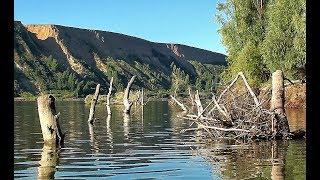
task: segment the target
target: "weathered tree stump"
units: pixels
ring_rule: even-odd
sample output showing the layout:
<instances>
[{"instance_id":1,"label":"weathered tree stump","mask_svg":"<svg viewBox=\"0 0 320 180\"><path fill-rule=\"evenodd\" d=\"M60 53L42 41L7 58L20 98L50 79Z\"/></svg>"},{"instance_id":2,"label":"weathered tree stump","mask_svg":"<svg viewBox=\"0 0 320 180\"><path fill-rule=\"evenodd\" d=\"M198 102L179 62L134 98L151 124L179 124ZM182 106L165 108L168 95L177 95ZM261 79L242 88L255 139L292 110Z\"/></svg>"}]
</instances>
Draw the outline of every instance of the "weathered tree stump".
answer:
<instances>
[{"instance_id":1,"label":"weathered tree stump","mask_svg":"<svg viewBox=\"0 0 320 180\"><path fill-rule=\"evenodd\" d=\"M272 123L274 127L273 126L275 136L278 137L287 137L287 136L290 131L288 122L286 116L284 106L284 81L283 74L281 70L276 70L272 75L272 94L270 108L271 106L271 111L274 111L275 115L275 122Z\"/></svg>"},{"instance_id":2,"label":"weathered tree stump","mask_svg":"<svg viewBox=\"0 0 320 180\"><path fill-rule=\"evenodd\" d=\"M54 179L54 175L56 171L56 167L59 161L59 154L56 148L54 148L45 144L44 145L41 155L41 159L39 162L40 166L38 168L38 179L41 180Z\"/></svg>"},{"instance_id":3,"label":"weathered tree stump","mask_svg":"<svg viewBox=\"0 0 320 180\"><path fill-rule=\"evenodd\" d=\"M124 92L123 100L124 108L123 112L126 114L129 114L131 109L131 107L133 104L133 103L129 101L129 97L131 86L136 76L133 76L128 83L126 88Z\"/></svg>"},{"instance_id":4,"label":"weathered tree stump","mask_svg":"<svg viewBox=\"0 0 320 180\"><path fill-rule=\"evenodd\" d=\"M49 145L53 147L56 147L63 146L65 133L64 135L62 132L59 123L59 112L58 114L56 113L55 102L55 98L51 95L42 95L37 98L38 109L39 119L40 121L42 133L44 141L44 144Z\"/></svg>"},{"instance_id":5,"label":"weathered tree stump","mask_svg":"<svg viewBox=\"0 0 320 180\"><path fill-rule=\"evenodd\" d=\"M100 84L99 83L96 87L95 93L93 99L91 101L90 113L89 114L88 122L92 124L94 121L94 114L95 108L99 95L100 88Z\"/></svg>"},{"instance_id":6,"label":"weathered tree stump","mask_svg":"<svg viewBox=\"0 0 320 180\"><path fill-rule=\"evenodd\" d=\"M191 91L191 90L190 86L188 89L190 101L192 106L194 106L194 99L193 95Z\"/></svg>"},{"instance_id":7,"label":"weathered tree stump","mask_svg":"<svg viewBox=\"0 0 320 180\"><path fill-rule=\"evenodd\" d=\"M202 106L198 90L197 90L195 95L195 99L194 100L196 104L198 115L198 116L202 116L203 108L203 106Z\"/></svg>"},{"instance_id":8,"label":"weathered tree stump","mask_svg":"<svg viewBox=\"0 0 320 180\"><path fill-rule=\"evenodd\" d=\"M113 78L113 76L110 81L109 90L107 96L107 102L106 106L107 110L107 114L109 115L113 114L111 113L110 104L110 100L112 88Z\"/></svg>"}]
</instances>

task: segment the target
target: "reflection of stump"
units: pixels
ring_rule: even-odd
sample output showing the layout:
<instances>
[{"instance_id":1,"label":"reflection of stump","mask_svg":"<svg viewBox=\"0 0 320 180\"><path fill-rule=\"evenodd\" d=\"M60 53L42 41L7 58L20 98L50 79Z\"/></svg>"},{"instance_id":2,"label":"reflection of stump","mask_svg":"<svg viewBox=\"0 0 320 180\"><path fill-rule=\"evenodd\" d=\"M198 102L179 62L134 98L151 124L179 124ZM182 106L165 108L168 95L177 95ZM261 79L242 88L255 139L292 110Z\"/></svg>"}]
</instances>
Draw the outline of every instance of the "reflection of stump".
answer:
<instances>
[{"instance_id":1,"label":"reflection of stump","mask_svg":"<svg viewBox=\"0 0 320 180\"><path fill-rule=\"evenodd\" d=\"M54 179L54 176L59 159L59 155L57 152L56 148L53 148L45 144L42 150L41 159L39 162L40 166L38 168L38 178L39 180L46 179Z\"/></svg>"},{"instance_id":2,"label":"reflection of stump","mask_svg":"<svg viewBox=\"0 0 320 180\"><path fill-rule=\"evenodd\" d=\"M124 128L124 135L127 140L129 137L129 132L130 124L129 126L130 120L130 115L125 113L123 114L124 116L124 120L123 118L124 122L123 124Z\"/></svg>"},{"instance_id":3,"label":"reflection of stump","mask_svg":"<svg viewBox=\"0 0 320 180\"><path fill-rule=\"evenodd\" d=\"M273 141L272 144L272 161L271 178L273 180L281 180L285 179L285 160L287 148L288 144L287 145L285 141L283 145L283 150L279 149L281 143L276 141Z\"/></svg>"},{"instance_id":4,"label":"reflection of stump","mask_svg":"<svg viewBox=\"0 0 320 180\"><path fill-rule=\"evenodd\" d=\"M39 96L37 100L38 106L39 119L40 121L42 133L44 141L44 143L55 147L63 144L64 139L64 135L61 130L60 127L58 119L58 115L56 114L55 103L55 98L51 95L41 95L43 96Z\"/></svg>"},{"instance_id":5,"label":"reflection of stump","mask_svg":"<svg viewBox=\"0 0 320 180\"><path fill-rule=\"evenodd\" d=\"M273 164L272 166L271 175L271 179L274 180L281 180L285 179L284 172L285 169L283 164Z\"/></svg>"},{"instance_id":6,"label":"reflection of stump","mask_svg":"<svg viewBox=\"0 0 320 180\"><path fill-rule=\"evenodd\" d=\"M92 146L92 149L91 150L95 152L93 153L99 153L99 147L98 140L95 139L94 129L94 125L90 123L88 123L90 138L90 142Z\"/></svg>"}]
</instances>

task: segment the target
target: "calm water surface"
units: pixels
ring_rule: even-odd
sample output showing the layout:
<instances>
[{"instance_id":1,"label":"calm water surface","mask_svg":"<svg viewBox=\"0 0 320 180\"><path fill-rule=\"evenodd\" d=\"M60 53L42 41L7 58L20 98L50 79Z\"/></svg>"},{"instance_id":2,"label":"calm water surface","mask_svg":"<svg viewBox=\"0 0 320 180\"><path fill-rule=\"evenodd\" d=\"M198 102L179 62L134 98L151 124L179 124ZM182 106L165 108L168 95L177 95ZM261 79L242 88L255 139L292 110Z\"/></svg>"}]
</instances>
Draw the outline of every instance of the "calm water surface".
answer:
<instances>
[{"instance_id":1,"label":"calm water surface","mask_svg":"<svg viewBox=\"0 0 320 180\"><path fill-rule=\"evenodd\" d=\"M56 102L57 111L61 112L60 121L63 132L67 131L65 142L65 147L57 152L51 150L43 145L41 130L35 102L15 102L14 115L14 177L25 179L104 179L108 178L115 179L275 179L279 178L292 179L305 179L306 153L306 145L305 140L281 142L263 142L241 145L230 142L206 143L195 132L180 133L181 130L189 126L190 122L176 118L177 111L168 105L166 101L149 102L144 109L143 116L140 110L133 108L131 117L123 117L121 107L112 107L113 113L111 118L106 118L106 111L104 107L97 107L96 112L97 122L92 126L87 125L87 120L89 109L84 102ZM291 129L305 128L305 110L287 110Z\"/></svg>"}]
</instances>

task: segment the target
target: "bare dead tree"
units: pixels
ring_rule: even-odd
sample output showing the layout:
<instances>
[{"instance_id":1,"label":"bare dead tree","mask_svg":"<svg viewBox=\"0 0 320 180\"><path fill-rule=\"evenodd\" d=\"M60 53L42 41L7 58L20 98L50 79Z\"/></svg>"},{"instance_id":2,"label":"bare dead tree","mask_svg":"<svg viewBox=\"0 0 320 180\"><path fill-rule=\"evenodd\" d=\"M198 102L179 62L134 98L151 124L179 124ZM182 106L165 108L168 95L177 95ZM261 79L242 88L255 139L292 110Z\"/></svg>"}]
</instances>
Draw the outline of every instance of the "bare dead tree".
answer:
<instances>
[{"instance_id":1,"label":"bare dead tree","mask_svg":"<svg viewBox=\"0 0 320 180\"><path fill-rule=\"evenodd\" d=\"M188 111L188 110L184 104L179 101L172 95L169 96L177 103L175 104L178 104L180 108L184 111Z\"/></svg>"},{"instance_id":2,"label":"bare dead tree","mask_svg":"<svg viewBox=\"0 0 320 180\"><path fill-rule=\"evenodd\" d=\"M194 97L191 91L191 89L189 86L188 90L190 101L192 106L194 106Z\"/></svg>"},{"instance_id":3,"label":"bare dead tree","mask_svg":"<svg viewBox=\"0 0 320 180\"><path fill-rule=\"evenodd\" d=\"M202 111L203 113L203 108L201 102L198 90L196 90L195 99L194 100L197 107L198 117L200 115L201 116Z\"/></svg>"},{"instance_id":4,"label":"bare dead tree","mask_svg":"<svg viewBox=\"0 0 320 180\"><path fill-rule=\"evenodd\" d=\"M96 105L98 100L100 88L100 84L97 84L96 88L95 93L92 100L91 101L90 113L89 114L88 122L92 124L94 121L94 113Z\"/></svg>"},{"instance_id":5,"label":"bare dead tree","mask_svg":"<svg viewBox=\"0 0 320 180\"><path fill-rule=\"evenodd\" d=\"M110 99L112 90L113 78L113 76L110 81L109 90L107 96L107 102L106 106L107 110L107 114L110 115L112 114L110 107Z\"/></svg>"},{"instance_id":6,"label":"bare dead tree","mask_svg":"<svg viewBox=\"0 0 320 180\"><path fill-rule=\"evenodd\" d=\"M56 113L55 100L55 98L51 95L42 95L37 98L38 110L39 118L43 137L44 141L44 144L54 147L58 147L63 146L65 133L63 135L59 122L59 117L60 113Z\"/></svg>"},{"instance_id":7,"label":"bare dead tree","mask_svg":"<svg viewBox=\"0 0 320 180\"><path fill-rule=\"evenodd\" d=\"M126 88L124 92L123 100L124 108L123 112L126 114L129 114L131 109L131 107L133 103L130 101L129 100L129 96L131 87L134 80L136 76L133 76L128 83Z\"/></svg>"}]
</instances>

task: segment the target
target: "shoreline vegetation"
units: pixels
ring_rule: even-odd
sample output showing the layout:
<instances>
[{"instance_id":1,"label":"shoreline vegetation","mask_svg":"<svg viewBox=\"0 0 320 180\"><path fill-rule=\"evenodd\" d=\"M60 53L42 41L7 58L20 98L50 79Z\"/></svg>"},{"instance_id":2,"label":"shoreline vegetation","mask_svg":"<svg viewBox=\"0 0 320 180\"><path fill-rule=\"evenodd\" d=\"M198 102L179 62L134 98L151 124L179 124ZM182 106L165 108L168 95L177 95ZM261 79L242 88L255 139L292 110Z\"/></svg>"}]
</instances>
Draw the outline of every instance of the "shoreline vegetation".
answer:
<instances>
[{"instance_id":1,"label":"shoreline vegetation","mask_svg":"<svg viewBox=\"0 0 320 180\"><path fill-rule=\"evenodd\" d=\"M285 87L285 108L306 108L306 83L297 83L295 84L290 84ZM84 104L90 105L90 102L93 95L87 95L84 99L83 97L79 98L79 97L62 94L52 93L56 98L57 101L82 101L86 103ZM148 100L160 100L164 101L168 100L169 102L170 97L169 97L171 93L169 92L156 93L155 91L150 91L145 93L149 97ZM14 97L14 101L36 101L37 96L29 93L25 93L18 97ZM111 104L122 104L122 100L123 92L116 92L112 99ZM107 95L101 94L98 101L97 105L105 105ZM131 95L131 99L136 100L138 96L139 91L132 91ZM189 97L186 93L179 97L183 101L187 101ZM268 91L270 87L261 87L260 90L260 95L264 91ZM202 93L201 96L210 96L210 93ZM261 97L258 95L259 99Z\"/></svg>"}]
</instances>

